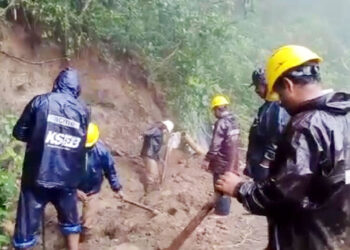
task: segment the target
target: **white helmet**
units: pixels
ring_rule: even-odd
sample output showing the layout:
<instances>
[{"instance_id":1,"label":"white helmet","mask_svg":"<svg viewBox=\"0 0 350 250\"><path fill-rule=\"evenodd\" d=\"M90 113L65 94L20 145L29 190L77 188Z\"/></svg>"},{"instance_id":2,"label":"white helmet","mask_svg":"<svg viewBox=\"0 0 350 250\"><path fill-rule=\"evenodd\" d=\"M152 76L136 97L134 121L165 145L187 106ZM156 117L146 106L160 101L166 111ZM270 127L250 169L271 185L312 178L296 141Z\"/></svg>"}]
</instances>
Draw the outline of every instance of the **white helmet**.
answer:
<instances>
[{"instance_id":1,"label":"white helmet","mask_svg":"<svg viewBox=\"0 0 350 250\"><path fill-rule=\"evenodd\" d=\"M162 122L166 127L169 133L171 133L174 128L174 123L173 122L169 120L164 120L166 121L162 121Z\"/></svg>"}]
</instances>

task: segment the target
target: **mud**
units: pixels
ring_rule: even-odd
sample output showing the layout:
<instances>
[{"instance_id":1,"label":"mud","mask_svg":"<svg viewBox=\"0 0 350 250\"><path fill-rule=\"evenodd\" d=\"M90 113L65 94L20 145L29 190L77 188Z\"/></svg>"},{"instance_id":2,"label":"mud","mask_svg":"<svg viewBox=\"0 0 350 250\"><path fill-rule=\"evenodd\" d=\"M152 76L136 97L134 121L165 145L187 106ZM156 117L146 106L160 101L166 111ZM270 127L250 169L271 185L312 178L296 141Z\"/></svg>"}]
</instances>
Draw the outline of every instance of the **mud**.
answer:
<instances>
[{"instance_id":1,"label":"mud","mask_svg":"<svg viewBox=\"0 0 350 250\"><path fill-rule=\"evenodd\" d=\"M166 179L160 189L146 195L141 182L142 164L135 156L139 153L142 144L141 134L150 123L165 118L166 108L158 103L163 103L164 94L158 89L150 88L144 77L135 76L135 68L130 69L128 61L115 62L112 66L107 66L93 49L87 49L68 64L80 70L83 87L83 97L91 106L93 120L100 126L102 139L106 142L114 153L119 156L115 158L125 195L130 199L161 211L156 215L115 198L106 181L96 204L98 211L96 215L98 219L91 238L81 245L80 249L87 250L146 250L166 248L177 235L196 214L201 207L213 197L212 176L200 168L201 158L176 150L170 156ZM185 243L181 249L187 250L240 249L263 249L266 245L266 218L249 215L237 201L233 200L230 216L223 218L210 214ZM20 114L27 102L34 96L49 91L55 77L66 63L61 61L39 65L33 65L20 62L0 54L0 109ZM61 57L61 50L53 44L42 43L34 53L26 41L24 32L18 26L15 30L3 28L2 33L1 49L20 57L35 61ZM46 249L51 250L64 249L64 241L58 230L55 210L48 205L45 218ZM42 246L39 245L33 249L39 250Z\"/></svg>"}]
</instances>

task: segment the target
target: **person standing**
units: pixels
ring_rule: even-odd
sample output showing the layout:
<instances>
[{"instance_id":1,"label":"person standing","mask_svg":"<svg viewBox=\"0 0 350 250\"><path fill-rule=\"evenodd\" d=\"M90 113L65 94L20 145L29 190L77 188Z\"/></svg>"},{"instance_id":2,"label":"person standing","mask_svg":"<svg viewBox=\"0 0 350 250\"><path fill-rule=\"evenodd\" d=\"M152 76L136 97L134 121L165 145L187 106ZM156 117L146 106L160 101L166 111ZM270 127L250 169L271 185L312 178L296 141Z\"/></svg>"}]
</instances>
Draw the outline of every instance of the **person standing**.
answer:
<instances>
[{"instance_id":1,"label":"person standing","mask_svg":"<svg viewBox=\"0 0 350 250\"><path fill-rule=\"evenodd\" d=\"M88 127L87 140L85 146L87 148L86 167L82 180L78 187L78 198L82 201L83 205L82 219L83 227L82 237L81 242L92 236L91 230L96 222L96 216L97 210L96 210L98 199L98 193L100 192L104 176L108 179L111 189L121 198L123 198L122 188L116 171L114 165L114 161L110 152L99 138L99 129L97 125L91 122Z\"/></svg>"},{"instance_id":2,"label":"person standing","mask_svg":"<svg viewBox=\"0 0 350 250\"><path fill-rule=\"evenodd\" d=\"M289 121L290 117L284 108L280 105L279 101L266 101L267 87L264 70L260 68L252 72L252 84L255 88L255 91L259 97L265 100L264 104L260 107L249 132L248 147L246 161L246 167L244 170L244 174L254 179L254 181L260 181L264 180L268 177L270 165L274 160L278 142L280 139Z\"/></svg>"},{"instance_id":3,"label":"person standing","mask_svg":"<svg viewBox=\"0 0 350 250\"><path fill-rule=\"evenodd\" d=\"M266 68L267 86L268 90L267 99L271 100L274 96L278 96L291 117L289 124L276 152L276 159L271 165L269 178L262 182L245 181L238 175L228 172L219 178L216 184L217 189L236 198L251 213L268 217L269 224L269 242L268 249L282 249L286 250L315 249L319 250L340 249L350 249L350 138L350 93L336 92L329 89L323 89L321 83L320 65L322 58L306 47L295 45L286 45L276 50L269 59Z\"/></svg>"},{"instance_id":4,"label":"person standing","mask_svg":"<svg viewBox=\"0 0 350 250\"><path fill-rule=\"evenodd\" d=\"M209 150L205 157L203 167L213 173L213 181L214 185L220 175L221 175L228 171L238 171L238 149L239 127L235 117L228 109L229 102L227 98L221 95L217 95L212 99L211 108L217 120L214 126L213 134ZM222 193L215 190L215 214L224 216L229 214L231 201L230 197Z\"/></svg>"},{"instance_id":5,"label":"person standing","mask_svg":"<svg viewBox=\"0 0 350 250\"><path fill-rule=\"evenodd\" d=\"M143 144L141 152L141 156L143 159L145 167L145 191L149 192L153 191L157 189L161 180L159 165L160 160L160 151L164 143L164 135L166 132L170 134L174 127L174 123L168 119L164 121L155 123L143 134Z\"/></svg>"},{"instance_id":6,"label":"person standing","mask_svg":"<svg viewBox=\"0 0 350 250\"><path fill-rule=\"evenodd\" d=\"M85 162L85 147L86 132L89 121L89 113L87 107L78 98L81 90L77 71L71 68L65 68L57 77L51 92L34 97L26 106L21 116L13 129L13 136L17 139L27 143L23 166L20 195L18 203L15 231L13 238L13 244L16 249L26 249L35 245L37 241L36 236L46 204L50 201L56 208L61 231L66 238L68 250L78 250L79 234L81 230L77 207L77 198L76 191L84 170Z\"/></svg>"}]
</instances>

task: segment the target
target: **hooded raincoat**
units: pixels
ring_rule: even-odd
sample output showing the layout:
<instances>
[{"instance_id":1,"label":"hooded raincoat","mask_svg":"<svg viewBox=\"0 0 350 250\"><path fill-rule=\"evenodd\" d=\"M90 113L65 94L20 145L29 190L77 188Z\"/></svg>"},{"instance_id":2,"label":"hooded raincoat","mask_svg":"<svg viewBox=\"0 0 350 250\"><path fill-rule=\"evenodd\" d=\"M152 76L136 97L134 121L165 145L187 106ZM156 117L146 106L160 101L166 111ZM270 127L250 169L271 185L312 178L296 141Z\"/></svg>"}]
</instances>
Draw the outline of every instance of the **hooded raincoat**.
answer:
<instances>
[{"instance_id":1,"label":"hooded raincoat","mask_svg":"<svg viewBox=\"0 0 350 250\"><path fill-rule=\"evenodd\" d=\"M18 139L27 143L23 167L21 190L18 203L15 230L13 240L13 244L16 249L29 248L35 245L42 214L47 203L51 202L55 206L61 230L64 235L81 233L81 228L77 206L76 189L82 177L85 164L85 147L86 133L89 117L87 107L77 99L80 93L80 88L77 71L67 68L61 72L55 80L52 92L34 97L25 108L13 131L13 136Z\"/></svg>"},{"instance_id":2,"label":"hooded raincoat","mask_svg":"<svg viewBox=\"0 0 350 250\"><path fill-rule=\"evenodd\" d=\"M13 136L17 139L27 143L26 151L24 161L22 179L22 185L27 186L39 186L47 188L76 188L80 182L84 170L85 162L85 148L86 132L89 118L88 111L85 105L77 99L80 93L80 88L77 71L69 68L62 71L55 80L52 92L34 97L25 108L13 131Z\"/></svg>"},{"instance_id":3,"label":"hooded raincoat","mask_svg":"<svg viewBox=\"0 0 350 250\"><path fill-rule=\"evenodd\" d=\"M269 220L269 249L298 250L350 249L350 140L350 94L337 92L324 95L305 103L293 114L282 141L279 145L276 155L276 159L271 169L271 174L268 180L256 183L252 182L243 183L239 190L238 199L248 210L254 214L266 216Z\"/></svg>"}]
</instances>

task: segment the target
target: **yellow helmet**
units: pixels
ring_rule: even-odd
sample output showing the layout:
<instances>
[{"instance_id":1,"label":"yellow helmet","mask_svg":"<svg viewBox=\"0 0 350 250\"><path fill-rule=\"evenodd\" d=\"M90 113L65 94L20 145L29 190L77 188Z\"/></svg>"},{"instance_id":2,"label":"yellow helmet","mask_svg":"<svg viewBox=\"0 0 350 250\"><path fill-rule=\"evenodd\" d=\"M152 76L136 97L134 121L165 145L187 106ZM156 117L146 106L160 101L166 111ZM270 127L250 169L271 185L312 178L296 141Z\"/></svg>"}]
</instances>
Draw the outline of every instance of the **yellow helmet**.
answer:
<instances>
[{"instance_id":1,"label":"yellow helmet","mask_svg":"<svg viewBox=\"0 0 350 250\"><path fill-rule=\"evenodd\" d=\"M276 81L283 73L293 68L303 64L309 61L314 61L321 62L324 60L315 53L305 47L296 45L287 45L279 48L275 51L269 59L266 66L267 93L266 98L269 101L275 101L279 99L278 94L272 90Z\"/></svg>"},{"instance_id":2,"label":"yellow helmet","mask_svg":"<svg viewBox=\"0 0 350 250\"><path fill-rule=\"evenodd\" d=\"M214 96L211 102L211 109L215 109L214 108L219 106L228 105L230 104L228 98L224 97L226 96L221 95L217 95L215 96Z\"/></svg>"},{"instance_id":3,"label":"yellow helmet","mask_svg":"<svg viewBox=\"0 0 350 250\"><path fill-rule=\"evenodd\" d=\"M87 135L85 147L89 148L95 145L99 138L99 130L98 126L94 123L89 123L87 133Z\"/></svg>"}]
</instances>

